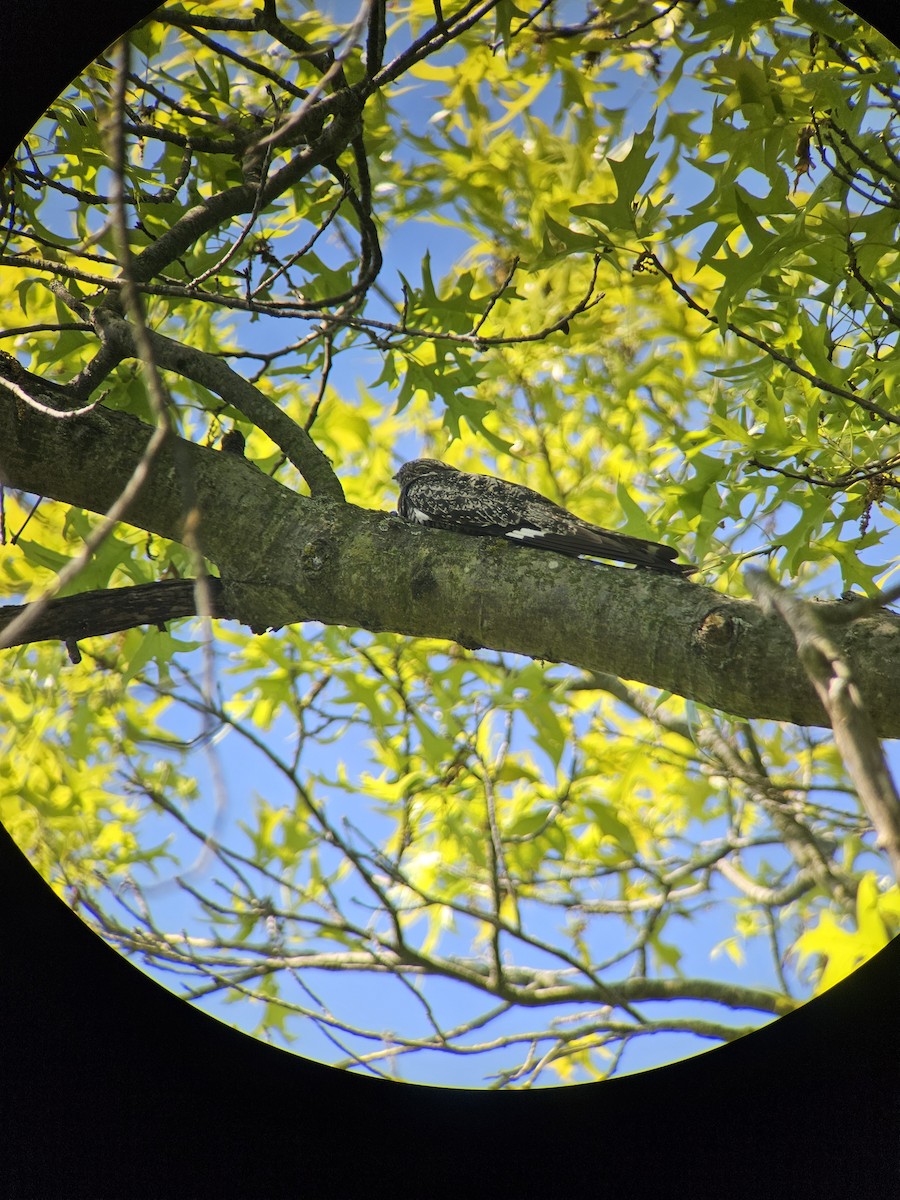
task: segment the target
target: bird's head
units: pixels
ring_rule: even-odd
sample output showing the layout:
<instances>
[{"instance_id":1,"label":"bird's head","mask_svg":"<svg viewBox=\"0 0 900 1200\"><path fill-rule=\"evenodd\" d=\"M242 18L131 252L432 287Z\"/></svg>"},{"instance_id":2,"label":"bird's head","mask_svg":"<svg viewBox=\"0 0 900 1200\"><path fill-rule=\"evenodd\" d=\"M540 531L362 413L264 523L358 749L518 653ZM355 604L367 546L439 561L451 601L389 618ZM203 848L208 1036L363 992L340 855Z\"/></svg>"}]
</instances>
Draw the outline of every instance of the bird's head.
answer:
<instances>
[{"instance_id":1,"label":"bird's head","mask_svg":"<svg viewBox=\"0 0 900 1200\"><path fill-rule=\"evenodd\" d=\"M452 471L456 470L448 464L430 458L420 458L404 463L393 477L399 484L402 489L414 481L430 474Z\"/></svg>"}]
</instances>

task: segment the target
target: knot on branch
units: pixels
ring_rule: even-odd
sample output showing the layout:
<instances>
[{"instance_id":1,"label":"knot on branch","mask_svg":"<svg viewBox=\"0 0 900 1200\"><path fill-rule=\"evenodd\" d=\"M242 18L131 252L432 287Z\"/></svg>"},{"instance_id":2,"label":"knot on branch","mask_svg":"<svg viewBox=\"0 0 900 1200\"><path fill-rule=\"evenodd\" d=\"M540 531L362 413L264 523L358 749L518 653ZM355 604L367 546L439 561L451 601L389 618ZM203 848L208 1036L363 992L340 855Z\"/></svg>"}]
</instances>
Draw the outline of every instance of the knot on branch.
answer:
<instances>
[{"instance_id":1,"label":"knot on branch","mask_svg":"<svg viewBox=\"0 0 900 1200\"><path fill-rule=\"evenodd\" d=\"M735 636L734 621L724 610L716 608L709 611L694 631L692 640L701 650L720 652L732 644Z\"/></svg>"}]
</instances>

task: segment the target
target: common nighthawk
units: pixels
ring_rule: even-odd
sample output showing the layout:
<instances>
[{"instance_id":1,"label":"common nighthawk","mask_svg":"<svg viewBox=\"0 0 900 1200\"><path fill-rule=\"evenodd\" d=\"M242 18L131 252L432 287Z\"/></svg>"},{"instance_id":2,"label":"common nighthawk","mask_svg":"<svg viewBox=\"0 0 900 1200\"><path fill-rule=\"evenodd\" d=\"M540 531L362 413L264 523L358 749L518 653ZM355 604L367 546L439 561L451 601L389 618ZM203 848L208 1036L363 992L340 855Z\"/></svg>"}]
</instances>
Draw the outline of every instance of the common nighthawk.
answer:
<instances>
[{"instance_id":1,"label":"common nighthawk","mask_svg":"<svg viewBox=\"0 0 900 1200\"><path fill-rule=\"evenodd\" d=\"M581 519L530 488L492 476L462 472L440 461L423 458L404 463L394 477L401 486L397 512L409 522L473 535L503 537L523 545L545 548L569 556L590 555L682 576L696 572L696 566L674 562L678 551L660 544L607 530Z\"/></svg>"}]
</instances>

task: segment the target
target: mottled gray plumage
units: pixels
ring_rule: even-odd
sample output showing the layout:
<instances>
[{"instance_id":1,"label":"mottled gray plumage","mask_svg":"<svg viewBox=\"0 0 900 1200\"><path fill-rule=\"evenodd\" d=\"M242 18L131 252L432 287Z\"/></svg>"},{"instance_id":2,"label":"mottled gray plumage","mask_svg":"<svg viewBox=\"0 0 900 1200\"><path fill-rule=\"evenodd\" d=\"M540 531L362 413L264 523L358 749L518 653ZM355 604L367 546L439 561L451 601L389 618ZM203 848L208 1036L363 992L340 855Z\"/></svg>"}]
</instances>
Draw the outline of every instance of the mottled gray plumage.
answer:
<instances>
[{"instance_id":1,"label":"mottled gray plumage","mask_svg":"<svg viewBox=\"0 0 900 1200\"><path fill-rule=\"evenodd\" d=\"M677 551L663 545L611 531L584 521L530 488L492 476L462 472L434 459L415 459L401 466L395 477L401 487L397 510L404 519L421 525L480 536L499 536L523 545L546 548L568 556L590 555L682 576L695 572L695 566L674 562Z\"/></svg>"}]
</instances>

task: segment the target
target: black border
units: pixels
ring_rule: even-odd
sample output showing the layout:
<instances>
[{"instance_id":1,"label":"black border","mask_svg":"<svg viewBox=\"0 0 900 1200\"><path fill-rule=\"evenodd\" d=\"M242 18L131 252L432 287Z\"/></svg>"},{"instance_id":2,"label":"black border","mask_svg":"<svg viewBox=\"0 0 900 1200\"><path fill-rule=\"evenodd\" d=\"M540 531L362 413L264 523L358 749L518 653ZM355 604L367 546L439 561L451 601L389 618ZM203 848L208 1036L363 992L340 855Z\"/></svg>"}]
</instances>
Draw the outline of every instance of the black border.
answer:
<instances>
[{"instance_id":1,"label":"black border","mask_svg":"<svg viewBox=\"0 0 900 1200\"><path fill-rule=\"evenodd\" d=\"M95 937L42 882L4 830L0 829L0 1191L9 1197L374 1197L617 1195L664 1197L892 1197L900 1195L900 1014L900 939L824 996L749 1038L663 1069L598 1085L509 1094L397 1085L341 1073L272 1049L218 1023L176 999ZM123 30L154 7L140 0L0 0L0 162L66 84ZM868 0L853 7L896 42L900 41L900 15Z\"/></svg>"}]
</instances>

